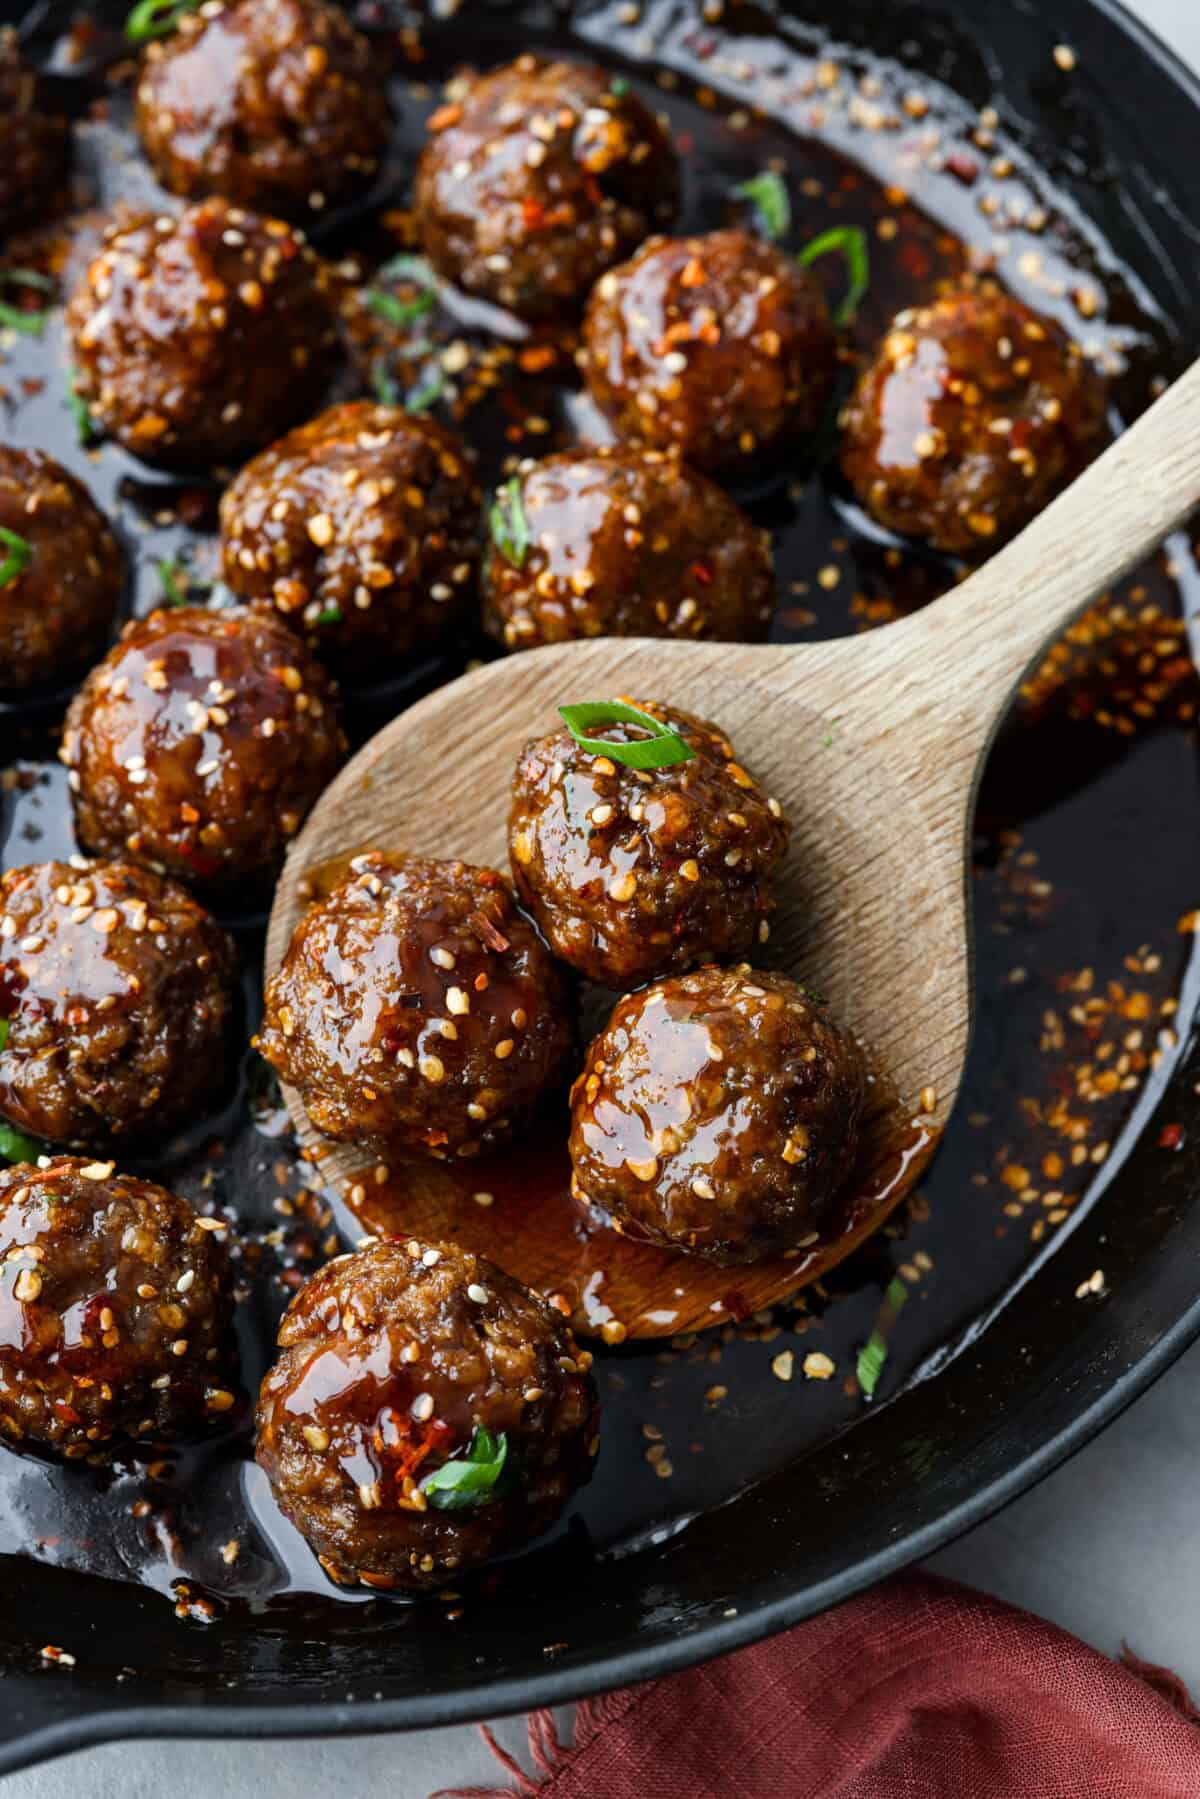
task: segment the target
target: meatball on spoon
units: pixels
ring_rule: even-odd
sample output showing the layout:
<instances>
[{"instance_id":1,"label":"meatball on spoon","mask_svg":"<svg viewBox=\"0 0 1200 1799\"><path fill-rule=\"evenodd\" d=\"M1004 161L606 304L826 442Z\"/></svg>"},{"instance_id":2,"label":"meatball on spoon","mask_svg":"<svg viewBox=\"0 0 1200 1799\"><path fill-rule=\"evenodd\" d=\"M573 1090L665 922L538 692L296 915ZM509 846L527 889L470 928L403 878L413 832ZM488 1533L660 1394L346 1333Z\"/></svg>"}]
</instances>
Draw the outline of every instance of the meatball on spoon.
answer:
<instances>
[{"instance_id":1,"label":"meatball on spoon","mask_svg":"<svg viewBox=\"0 0 1200 1799\"><path fill-rule=\"evenodd\" d=\"M559 704L637 694L656 697L718 721L795 825L789 852L776 877L777 909L763 959L772 968L815 983L894 1089L909 1129L880 1147L879 1164L855 1175L863 1195L837 1244L731 1271L613 1236L604 1257L581 1261L579 1224L559 1195L543 1204L524 1163L547 1153L537 1145L510 1151L512 1195L501 1192L502 1171L472 1169L461 1202L446 1173L406 1170L404 1230L459 1238L540 1291L565 1293L579 1328L602 1334L663 1335L714 1324L771 1303L831 1266L867 1235L914 1184L957 1098L970 1037L973 1002L967 850L979 770L1017 684L1079 610L1156 548L1200 502L1200 365L1194 366L1013 542L935 605L868 635L802 647L600 638L539 649L477 670L426 697L371 740L324 794L292 848L275 900L267 953L268 972L277 967L305 903L306 879L322 864L368 845L503 865L510 776L523 743L554 723ZM363 1178L364 1154L340 1146L321 1160L326 1176ZM472 1206L471 1185L495 1189L495 1205ZM288 1099L302 1136L314 1140L297 1100Z\"/></svg>"}]
</instances>

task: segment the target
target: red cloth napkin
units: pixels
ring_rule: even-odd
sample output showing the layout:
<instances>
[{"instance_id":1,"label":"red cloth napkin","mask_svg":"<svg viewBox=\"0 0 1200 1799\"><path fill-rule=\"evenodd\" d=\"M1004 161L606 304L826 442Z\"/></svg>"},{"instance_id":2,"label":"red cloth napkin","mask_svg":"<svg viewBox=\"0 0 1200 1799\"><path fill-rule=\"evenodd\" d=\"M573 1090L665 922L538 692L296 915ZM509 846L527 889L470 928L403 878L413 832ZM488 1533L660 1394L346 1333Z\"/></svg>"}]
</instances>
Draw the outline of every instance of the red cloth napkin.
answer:
<instances>
[{"instance_id":1,"label":"red cloth napkin","mask_svg":"<svg viewBox=\"0 0 1200 1799\"><path fill-rule=\"evenodd\" d=\"M504 1799L514 1793L545 1799L1200 1799L1200 1719L1177 1677L1127 1654L1122 1666L1046 1621L927 1574L901 1577L782 1636L652 1684L618 1691L578 1707L573 1747L560 1744L549 1712L531 1715L528 1738L537 1774L528 1776L485 1732L514 1785L439 1793L430 1799Z\"/></svg>"}]
</instances>

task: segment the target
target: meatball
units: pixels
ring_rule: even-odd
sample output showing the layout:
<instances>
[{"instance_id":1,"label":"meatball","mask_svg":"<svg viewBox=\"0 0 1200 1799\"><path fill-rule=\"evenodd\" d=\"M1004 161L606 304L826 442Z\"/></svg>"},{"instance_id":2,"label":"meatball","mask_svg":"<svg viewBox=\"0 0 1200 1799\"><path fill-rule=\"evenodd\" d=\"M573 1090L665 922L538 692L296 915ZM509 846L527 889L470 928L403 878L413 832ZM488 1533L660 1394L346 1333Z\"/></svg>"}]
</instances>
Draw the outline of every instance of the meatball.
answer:
<instances>
[{"instance_id":1,"label":"meatball","mask_svg":"<svg viewBox=\"0 0 1200 1799\"><path fill-rule=\"evenodd\" d=\"M23 689L67 675L97 656L107 639L125 579L124 555L108 523L84 485L45 453L0 446L0 529L23 541L23 549L0 537L0 566L7 561L12 572L0 585L0 688Z\"/></svg>"},{"instance_id":2,"label":"meatball","mask_svg":"<svg viewBox=\"0 0 1200 1799\"><path fill-rule=\"evenodd\" d=\"M714 482L684 466L676 455L629 446L568 450L527 466L496 499L503 522L515 504L522 511L529 543L495 532L484 578L485 625L489 632L511 649L576 638L607 634L742 640L762 639L769 623L776 589L770 540Z\"/></svg>"},{"instance_id":3,"label":"meatball","mask_svg":"<svg viewBox=\"0 0 1200 1799\"><path fill-rule=\"evenodd\" d=\"M360 670L425 649L461 614L478 572L479 498L472 454L458 438L434 422L393 408L360 401L333 407L266 450L246 466L227 490L220 506L226 583L242 598L269 600L332 662Z\"/></svg>"},{"instance_id":4,"label":"meatball","mask_svg":"<svg viewBox=\"0 0 1200 1799\"><path fill-rule=\"evenodd\" d=\"M374 851L353 859L349 877L301 918L282 963L267 987L264 1023L258 1046L284 1080L298 1089L309 1116L320 1132L378 1150L438 1157L467 1156L501 1141L563 1077L573 1037L563 977L500 875L491 869L415 858L393 861Z\"/></svg>"},{"instance_id":5,"label":"meatball","mask_svg":"<svg viewBox=\"0 0 1200 1799\"><path fill-rule=\"evenodd\" d=\"M668 136L654 115L627 86L596 65L525 55L476 81L460 104L445 106L431 119L432 136L418 164L415 199L418 232L434 268L462 289L533 321L574 311L598 276L633 250L651 230L671 222L679 200L679 170Z\"/></svg>"},{"instance_id":6,"label":"meatball","mask_svg":"<svg viewBox=\"0 0 1200 1799\"><path fill-rule=\"evenodd\" d=\"M843 412L842 470L860 502L880 524L951 554L972 555L991 549L1020 530L1100 449L1106 397L1102 378L1060 327L994 287L959 293L897 316Z\"/></svg>"},{"instance_id":7,"label":"meatball","mask_svg":"<svg viewBox=\"0 0 1200 1799\"><path fill-rule=\"evenodd\" d=\"M69 135L66 120L48 108L37 77L24 58L18 34L12 27L0 27L0 240L16 230L36 223L52 206L56 190L65 182L69 156Z\"/></svg>"},{"instance_id":8,"label":"meatball","mask_svg":"<svg viewBox=\"0 0 1200 1799\"><path fill-rule=\"evenodd\" d=\"M231 1311L229 1262L216 1221L199 1218L184 1200L151 1182L114 1173L114 1164L61 1156L42 1166L21 1165L0 1170L0 1438L12 1445L50 1451L68 1459L103 1458L115 1441L193 1436L236 1403L229 1386L228 1324Z\"/></svg>"},{"instance_id":9,"label":"meatball","mask_svg":"<svg viewBox=\"0 0 1200 1799\"><path fill-rule=\"evenodd\" d=\"M144 148L161 181L170 191L188 197L217 193L240 204L300 220L361 194L374 178L390 136L391 120L377 53L350 23L342 7L319 0L220 0L181 17L172 36L147 45L136 88L136 123Z\"/></svg>"},{"instance_id":10,"label":"meatball","mask_svg":"<svg viewBox=\"0 0 1200 1799\"><path fill-rule=\"evenodd\" d=\"M676 708L638 700L638 708L670 726L694 752L692 759L642 771L582 748L565 728L528 744L517 763L509 825L510 859L519 894L554 953L591 980L622 988L711 959L741 956L769 935L770 877L788 847L789 825L777 800L768 797L736 759L733 746L717 726ZM594 736L617 743L641 736L636 727L617 725L595 730Z\"/></svg>"},{"instance_id":11,"label":"meatball","mask_svg":"<svg viewBox=\"0 0 1200 1799\"><path fill-rule=\"evenodd\" d=\"M346 750L328 678L288 628L270 613L185 607L155 612L131 623L105 659L89 674L67 712L61 755L70 772L79 840L96 853L132 858L214 890L273 871L308 810L338 768Z\"/></svg>"},{"instance_id":12,"label":"meatball","mask_svg":"<svg viewBox=\"0 0 1200 1799\"><path fill-rule=\"evenodd\" d=\"M68 305L68 326L74 346L75 384L97 422L130 451L150 463L186 468L235 463L314 410L324 395L337 350L329 277L301 235L289 226L212 199L187 208L177 217L143 214L114 223Z\"/></svg>"},{"instance_id":13,"label":"meatball","mask_svg":"<svg viewBox=\"0 0 1200 1799\"><path fill-rule=\"evenodd\" d=\"M594 1040L572 1094L571 1154L575 1197L600 1208L628 1235L730 1266L815 1243L855 1162L866 1080L860 1052L807 990L781 975L758 972L743 964L731 969L711 967L654 984L619 1001L604 1031Z\"/></svg>"},{"instance_id":14,"label":"meatball","mask_svg":"<svg viewBox=\"0 0 1200 1799\"><path fill-rule=\"evenodd\" d=\"M676 446L687 460L704 469L727 469L817 427L831 395L836 365L836 338L817 279L786 254L743 230L729 229L698 237L654 240L598 281L585 315L583 366L591 395L618 434L661 448Z\"/></svg>"},{"instance_id":15,"label":"meatball","mask_svg":"<svg viewBox=\"0 0 1200 1799\"><path fill-rule=\"evenodd\" d=\"M0 1015L6 1028L0 1054L0 1113L22 1130L56 1143L101 1144L118 1137L161 1137L200 1113L222 1080L233 1006L234 950L229 938L185 890L147 870L107 863L78 868L60 861L6 870L0 878Z\"/></svg>"},{"instance_id":16,"label":"meatball","mask_svg":"<svg viewBox=\"0 0 1200 1799\"><path fill-rule=\"evenodd\" d=\"M305 1535L331 1579L379 1588L429 1589L541 1534L559 1515L572 1492L589 1479L598 1442L590 1353L579 1351L565 1322L551 1307L493 1264L453 1246L379 1240L327 1264L297 1293L279 1327L280 1356L261 1384L256 1453L282 1510Z\"/></svg>"}]
</instances>

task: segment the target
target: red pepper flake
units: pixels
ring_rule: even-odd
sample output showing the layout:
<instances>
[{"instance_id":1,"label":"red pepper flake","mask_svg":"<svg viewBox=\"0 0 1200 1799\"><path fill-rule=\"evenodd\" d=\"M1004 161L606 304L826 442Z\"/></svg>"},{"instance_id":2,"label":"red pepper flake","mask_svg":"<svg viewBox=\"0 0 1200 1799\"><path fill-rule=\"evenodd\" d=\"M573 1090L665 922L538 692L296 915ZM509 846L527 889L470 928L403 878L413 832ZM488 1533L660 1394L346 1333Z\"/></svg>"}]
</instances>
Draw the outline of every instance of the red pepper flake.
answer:
<instances>
[{"instance_id":1,"label":"red pepper flake","mask_svg":"<svg viewBox=\"0 0 1200 1799\"><path fill-rule=\"evenodd\" d=\"M458 104L448 104L440 107L431 115L428 121L428 128L431 132L438 133L458 123L462 116L462 107Z\"/></svg>"},{"instance_id":2,"label":"red pepper flake","mask_svg":"<svg viewBox=\"0 0 1200 1799\"><path fill-rule=\"evenodd\" d=\"M685 288L695 288L703 285L705 281L705 273L702 263L698 257L693 256L685 266L680 275L680 285Z\"/></svg>"},{"instance_id":3,"label":"red pepper flake","mask_svg":"<svg viewBox=\"0 0 1200 1799\"><path fill-rule=\"evenodd\" d=\"M553 365L557 358L557 348L552 345L535 345L522 350L517 357L519 366L524 373L535 374L541 372Z\"/></svg>"},{"instance_id":4,"label":"red pepper flake","mask_svg":"<svg viewBox=\"0 0 1200 1799\"><path fill-rule=\"evenodd\" d=\"M751 1307L744 1296L739 1290L734 1289L723 1295L723 1303L731 1318L736 1322L741 1323L750 1315Z\"/></svg>"},{"instance_id":5,"label":"red pepper flake","mask_svg":"<svg viewBox=\"0 0 1200 1799\"><path fill-rule=\"evenodd\" d=\"M533 196L527 196L522 203L522 220L524 228L528 231L536 231L544 227L546 220L546 210L543 204Z\"/></svg>"},{"instance_id":6,"label":"red pepper flake","mask_svg":"<svg viewBox=\"0 0 1200 1799\"><path fill-rule=\"evenodd\" d=\"M1184 1128L1179 1122L1174 1122L1163 1127L1159 1136L1158 1143L1160 1148L1177 1151L1183 1147L1185 1140L1185 1133Z\"/></svg>"},{"instance_id":7,"label":"red pepper flake","mask_svg":"<svg viewBox=\"0 0 1200 1799\"><path fill-rule=\"evenodd\" d=\"M971 185L977 180L980 171L978 162L964 152L955 150L945 157L945 168L965 185Z\"/></svg>"},{"instance_id":8,"label":"red pepper flake","mask_svg":"<svg viewBox=\"0 0 1200 1799\"><path fill-rule=\"evenodd\" d=\"M498 953L503 953L511 948L510 942L500 931L492 919L483 910L477 910L468 917L468 923L476 935L485 946Z\"/></svg>"},{"instance_id":9,"label":"red pepper flake","mask_svg":"<svg viewBox=\"0 0 1200 1799\"><path fill-rule=\"evenodd\" d=\"M712 584L714 577L712 571L704 562L697 560L689 568L689 575L695 578L700 584L707 586Z\"/></svg>"}]
</instances>

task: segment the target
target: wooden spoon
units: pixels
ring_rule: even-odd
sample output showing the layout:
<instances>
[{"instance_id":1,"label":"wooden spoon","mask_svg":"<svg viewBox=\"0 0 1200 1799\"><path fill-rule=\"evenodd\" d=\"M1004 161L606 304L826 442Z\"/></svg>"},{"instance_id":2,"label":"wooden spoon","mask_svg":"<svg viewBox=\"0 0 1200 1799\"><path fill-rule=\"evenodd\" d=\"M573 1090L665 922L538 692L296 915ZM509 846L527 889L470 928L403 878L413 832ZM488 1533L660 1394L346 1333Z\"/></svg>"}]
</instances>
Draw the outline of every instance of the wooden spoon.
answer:
<instances>
[{"instance_id":1,"label":"wooden spoon","mask_svg":"<svg viewBox=\"0 0 1200 1799\"><path fill-rule=\"evenodd\" d=\"M267 971L278 966L320 866L360 848L405 849L507 868L506 821L514 759L527 738L556 726L558 704L623 695L669 701L720 722L743 760L782 801L796 825L765 963L816 983L894 1083L900 1106L880 1104L862 1173L837 1227L805 1254L728 1271L589 1228L566 1198L565 1124L490 1159L451 1167L430 1163L372 1173L361 1152L319 1140L294 1093L285 1094L291 1117L323 1174L341 1181L366 1228L461 1239L571 1310L579 1327L608 1337L665 1335L718 1323L772 1303L829 1268L875 1228L915 1181L957 1096L970 1037L972 988L967 845L975 792L985 754L1017 683L1077 612L1156 548L1200 501L1200 364L1196 365L1013 542L932 606L869 634L802 647L602 638L520 653L477 670L432 693L372 738L322 796L290 853L276 893L267 943Z\"/></svg>"}]
</instances>

